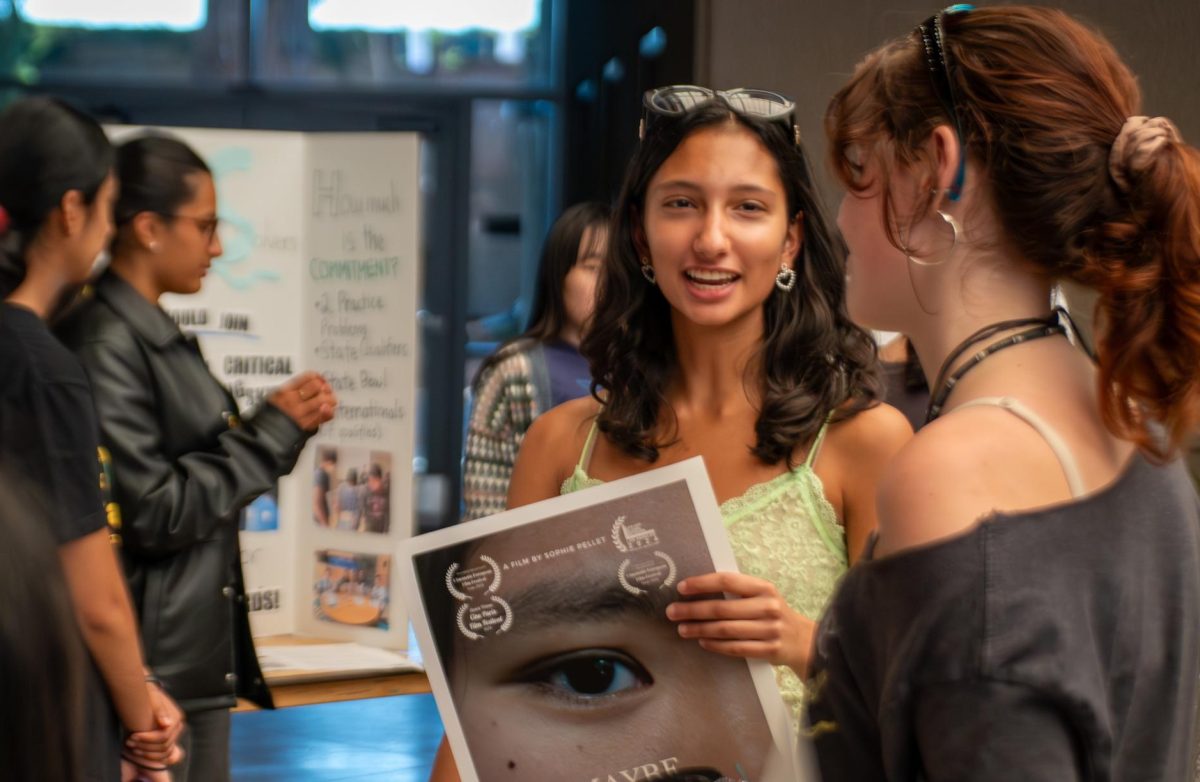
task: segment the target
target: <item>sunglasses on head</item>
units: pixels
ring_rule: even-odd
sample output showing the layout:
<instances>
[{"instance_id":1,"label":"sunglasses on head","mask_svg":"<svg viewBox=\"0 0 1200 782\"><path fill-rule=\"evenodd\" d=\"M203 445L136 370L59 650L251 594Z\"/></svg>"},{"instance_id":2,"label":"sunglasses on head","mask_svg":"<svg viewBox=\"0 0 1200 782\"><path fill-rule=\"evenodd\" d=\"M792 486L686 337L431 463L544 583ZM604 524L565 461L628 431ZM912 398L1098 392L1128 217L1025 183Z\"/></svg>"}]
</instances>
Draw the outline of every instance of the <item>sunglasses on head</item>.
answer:
<instances>
[{"instance_id":1,"label":"sunglasses on head","mask_svg":"<svg viewBox=\"0 0 1200 782\"><path fill-rule=\"evenodd\" d=\"M957 201L961 197L965 174L966 155L963 146L964 138L946 52L943 20L946 16L967 13L975 8L970 4L955 4L931 16L916 28L922 43L925 60L936 96L953 123L962 150L956 175L947 195L950 201Z\"/></svg>"},{"instance_id":2,"label":"sunglasses on head","mask_svg":"<svg viewBox=\"0 0 1200 782\"><path fill-rule=\"evenodd\" d=\"M733 111L742 116L780 123L793 137L796 144L800 144L800 133L794 119L795 105L793 101L777 93L764 90L741 88L726 91L691 85L674 85L646 91L643 100L643 114L639 126L638 138L643 141L655 117L678 117L707 102L720 100Z\"/></svg>"}]
</instances>

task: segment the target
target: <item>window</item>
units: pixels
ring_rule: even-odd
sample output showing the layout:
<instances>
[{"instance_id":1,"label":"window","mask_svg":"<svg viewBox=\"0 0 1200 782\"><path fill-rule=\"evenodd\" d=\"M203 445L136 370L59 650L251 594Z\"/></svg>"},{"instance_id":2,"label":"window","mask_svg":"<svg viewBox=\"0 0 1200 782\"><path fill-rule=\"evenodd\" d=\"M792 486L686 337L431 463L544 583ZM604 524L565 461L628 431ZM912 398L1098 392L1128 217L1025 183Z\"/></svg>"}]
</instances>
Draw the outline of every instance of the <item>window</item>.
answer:
<instances>
[{"instance_id":1,"label":"window","mask_svg":"<svg viewBox=\"0 0 1200 782\"><path fill-rule=\"evenodd\" d=\"M188 32L202 29L207 21L207 0L123 0L119 3L99 3L94 0L15 0L15 11L28 23L45 26L115 29L121 28L136 29L161 28L179 32Z\"/></svg>"},{"instance_id":2,"label":"window","mask_svg":"<svg viewBox=\"0 0 1200 782\"><path fill-rule=\"evenodd\" d=\"M309 0L307 6L286 0L265 0L266 18L257 28L261 57L255 77L263 81L347 83L365 85L428 84L467 86L544 86L551 81L551 39L548 19L551 0L456 0L452 2L396 2L392 0Z\"/></svg>"},{"instance_id":3,"label":"window","mask_svg":"<svg viewBox=\"0 0 1200 782\"><path fill-rule=\"evenodd\" d=\"M28 84L51 82L106 85L217 84L238 80L243 69L240 41L244 38L245 18L242 0L122 0L116 3L93 0L0 0L0 77Z\"/></svg>"},{"instance_id":4,"label":"window","mask_svg":"<svg viewBox=\"0 0 1200 782\"><path fill-rule=\"evenodd\" d=\"M498 343L523 331L532 301L543 240L555 214L551 178L554 155L553 132L556 108L550 101L475 100L472 109L472 133L467 314L469 343L466 373L468 380L473 376L479 360L494 350Z\"/></svg>"}]
</instances>

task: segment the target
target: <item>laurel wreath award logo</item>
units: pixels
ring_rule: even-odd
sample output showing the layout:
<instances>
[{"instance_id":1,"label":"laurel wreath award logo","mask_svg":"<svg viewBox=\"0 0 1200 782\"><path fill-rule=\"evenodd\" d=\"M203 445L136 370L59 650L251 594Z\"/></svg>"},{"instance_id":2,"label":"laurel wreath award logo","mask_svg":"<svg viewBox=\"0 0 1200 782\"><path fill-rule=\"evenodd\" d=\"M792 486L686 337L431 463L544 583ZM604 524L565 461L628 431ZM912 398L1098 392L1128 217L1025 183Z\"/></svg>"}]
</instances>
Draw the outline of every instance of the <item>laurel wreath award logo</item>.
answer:
<instances>
[{"instance_id":1,"label":"laurel wreath award logo","mask_svg":"<svg viewBox=\"0 0 1200 782\"><path fill-rule=\"evenodd\" d=\"M450 565L444 578L447 591L461 604L456 615L456 623L459 630L469 640L480 640L486 636L507 632L513 624L513 612L508 602L496 595L502 583L501 567L494 559L486 555L480 555L479 559L482 564L462 569L457 562Z\"/></svg>"},{"instance_id":2,"label":"laurel wreath award logo","mask_svg":"<svg viewBox=\"0 0 1200 782\"><path fill-rule=\"evenodd\" d=\"M669 555L661 551L650 551L661 544L657 532L637 522L630 522L625 515L620 515L611 526L610 539L616 549L622 553L634 555L624 559L618 568L617 577L622 588L634 595L646 594L650 589L667 589L675 583L677 576L677 566Z\"/></svg>"}]
</instances>

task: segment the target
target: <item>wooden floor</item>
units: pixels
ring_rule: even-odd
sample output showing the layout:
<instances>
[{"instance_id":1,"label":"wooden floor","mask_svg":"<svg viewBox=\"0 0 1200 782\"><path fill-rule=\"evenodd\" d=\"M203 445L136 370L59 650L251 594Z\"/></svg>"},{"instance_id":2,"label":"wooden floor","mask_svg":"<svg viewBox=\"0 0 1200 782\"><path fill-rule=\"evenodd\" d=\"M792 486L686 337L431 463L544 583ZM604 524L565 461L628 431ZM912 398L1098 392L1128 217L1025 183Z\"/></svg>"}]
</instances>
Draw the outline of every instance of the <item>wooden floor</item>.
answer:
<instances>
[{"instance_id":1,"label":"wooden floor","mask_svg":"<svg viewBox=\"0 0 1200 782\"><path fill-rule=\"evenodd\" d=\"M234 782L330 782L346 780L361 782L426 782L443 729L431 694L414 694L264 711L237 712L233 715L231 748Z\"/></svg>"}]
</instances>

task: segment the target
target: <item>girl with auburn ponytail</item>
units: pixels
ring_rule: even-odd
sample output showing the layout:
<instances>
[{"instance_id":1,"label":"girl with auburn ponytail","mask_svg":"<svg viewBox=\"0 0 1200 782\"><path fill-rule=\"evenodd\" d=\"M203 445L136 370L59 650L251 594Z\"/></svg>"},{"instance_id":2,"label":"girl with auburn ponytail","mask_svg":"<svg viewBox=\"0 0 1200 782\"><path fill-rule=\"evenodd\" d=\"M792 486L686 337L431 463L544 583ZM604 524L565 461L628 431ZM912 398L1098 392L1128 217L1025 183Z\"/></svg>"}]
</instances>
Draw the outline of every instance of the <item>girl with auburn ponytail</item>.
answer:
<instances>
[{"instance_id":1,"label":"girl with auburn ponytail","mask_svg":"<svg viewBox=\"0 0 1200 782\"><path fill-rule=\"evenodd\" d=\"M834 166L848 190L838 217L849 247L847 303L856 322L909 335L933 389L927 424L899 453L880 481L878 534L841 584L817 632L809 720L825 780L1182 780L1192 778L1200 651L1200 515L1194 489L1175 455L1200 418L1200 159L1167 119L1141 117L1137 82L1107 41L1064 13L1046 8L953 6L870 54L834 98L825 117ZM1051 288L1065 279L1098 291L1095 363L1068 340L1068 319L1051 310Z\"/></svg>"}]
</instances>

